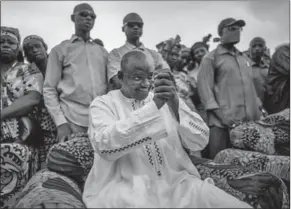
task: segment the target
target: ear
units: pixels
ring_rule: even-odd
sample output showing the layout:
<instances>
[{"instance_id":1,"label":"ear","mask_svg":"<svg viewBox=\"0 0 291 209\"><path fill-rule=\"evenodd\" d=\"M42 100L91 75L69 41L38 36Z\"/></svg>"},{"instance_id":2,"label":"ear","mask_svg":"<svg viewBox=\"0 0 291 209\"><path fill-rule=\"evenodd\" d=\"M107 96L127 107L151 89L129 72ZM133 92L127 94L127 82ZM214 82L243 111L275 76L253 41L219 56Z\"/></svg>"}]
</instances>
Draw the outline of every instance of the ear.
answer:
<instances>
[{"instance_id":1,"label":"ear","mask_svg":"<svg viewBox=\"0 0 291 209\"><path fill-rule=\"evenodd\" d=\"M125 29L123 25L122 28L122 32L125 32Z\"/></svg>"},{"instance_id":2,"label":"ear","mask_svg":"<svg viewBox=\"0 0 291 209\"><path fill-rule=\"evenodd\" d=\"M73 13L71 16L71 21L74 22L76 21L74 20L75 18L74 19L75 15Z\"/></svg>"},{"instance_id":3,"label":"ear","mask_svg":"<svg viewBox=\"0 0 291 209\"><path fill-rule=\"evenodd\" d=\"M122 71L118 71L118 72L117 76L119 80L123 80L123 72Z\"/></svg>"}]
</instances>

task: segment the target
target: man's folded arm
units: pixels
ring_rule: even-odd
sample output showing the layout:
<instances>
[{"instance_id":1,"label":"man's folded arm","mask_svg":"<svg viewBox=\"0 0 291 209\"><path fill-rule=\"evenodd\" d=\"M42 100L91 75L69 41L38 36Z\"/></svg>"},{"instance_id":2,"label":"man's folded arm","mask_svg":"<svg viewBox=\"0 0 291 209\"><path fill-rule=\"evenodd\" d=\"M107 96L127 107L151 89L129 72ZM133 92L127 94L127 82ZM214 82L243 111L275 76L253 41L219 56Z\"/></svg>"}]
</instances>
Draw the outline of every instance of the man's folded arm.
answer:
<instances>
[{"instance_id":1,"label":"man's folded arm","mask_svg":"<svg viewBox=\"0 0 291 209\"><path fill-rule=\"evenodd\" d=\"M89 130L88 130L90 139L95 151L98 152L101 157L106 160L115 160L124 155L152 141L158 140L167 136L167 133L165 128L164 121L155 103L152 101L141 108L130 113L126 119L117 120L117 117L106 103L103 98L99 97L93 101L90 107Z\"/></svg>"}]
</instances>

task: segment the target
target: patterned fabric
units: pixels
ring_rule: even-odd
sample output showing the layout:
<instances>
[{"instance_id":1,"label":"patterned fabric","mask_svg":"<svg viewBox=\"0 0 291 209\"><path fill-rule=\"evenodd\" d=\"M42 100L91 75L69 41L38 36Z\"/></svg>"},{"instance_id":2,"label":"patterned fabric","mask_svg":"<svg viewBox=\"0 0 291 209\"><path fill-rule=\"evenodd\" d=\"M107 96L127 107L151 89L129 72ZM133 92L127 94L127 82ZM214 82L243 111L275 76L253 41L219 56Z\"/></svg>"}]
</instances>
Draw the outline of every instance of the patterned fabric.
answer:
<instances>
[{"instance_id":1,"label":"patterned fabric","mask_svg":"<svg viewBox=\"0 0 291 209\"><path fill-rule=\"evenodd\" d=\"M40 105L39 118L40 122L40 126L44 135L44 141L43 145L40 146L39 150L39 154L40 168L42 169L46 167L46 162L47 156L49 152L53 145L58 143L59 141L57 137L57 129L55 124L47 110L43 102L43 100Z\"/></svg>"},{"instance_id":2,"label":"patterned fabric","mask_svg":"<svg viewBox=\"0 0 291 209\"><path fill-rule=\"evenodd\" d=\"M21 126L20 119L12 118L12 119L1 121L1 176L1 199L4 200L0 202L5 207L10 207L13 202L18 198L19 193L29 179L38 169L38 150L33 147L16 143L15 142L22 139L23 129ZM40 72L36 69L27 64L17 62L5 73L1 73L1 110L12 104L15 100L20 98L25 95L29 91L36 91L40 93L42 92L42 88L43 78ZM37 117L35 113L38 109L34 109L34 112L28 115L31 118L36 119ZM23 143L28 143L28 140ZM35 141L39 140L38 137Z\"/></svg>"},{"instance_id":3,"label":"patterned fabric","mask_svg":"<svg viewBox=\"0 0 291 209\"><path fill-rule=\"evenodd\" d=\"M199 172L203 180L209 177L214 179L216 186L233 195L241 200L246 202L255 207L259 205L263 208L267 205L271 208L285 208L288 204L288 196L286 188L280 179L270 174L263 173L259 173L260 170L256 170L235 165L227 165L217 164L211 161L200 158L192 159L192 160ZM73 179L82 179L82 183L78 183L81 189L93 164L94 154L90 141L85 134L74 135L73 139L67 142L55 145L50 152L48 159L48 169L61 173ZM260 190L265 188L262 196ZM270 199L268 195L273 195Z\"/></svg>"},{"instance_id":4,"label":"patterned fabric","mask_svg":"<svg viewBox=\"0 0 291 209\"><path fill-rule=\"evenodd\" d=\"M180 71L174 71L173 75L174 75L175 82L177 89L178 94L180 98L182 98L191 110L196 110L194 105L191 99L190 98L194 93L194 88L193 83L195 82L192 78L188 76L186 72Z\"/></svg>"},{"instance_id":5,"label":"patterned fabric","mask_svg":"<svg viewBox=\"0 0 291 209\"><path fill-rule=\"evenodd\" d=\"M200 174L202 179L211 178L214 180L216 186L222 189L228 193L245 202L246 202L255 208L288 208L289 202L288 192L286 187L282 180L275 176L269 173L255 172L257 171L240 166L217 164L211 161L207 161L196 166Z\"/></svg>"},{"instance_id":6,"label":"patterned fabric","mask_svg":"<svg viewBox=\"0 0 291 209\"><path fill-rule=\"evenodd\" d=\"M94 158L94 152L90 141L87 134L79 133L81 134L74 134L71 136L71 140L61 143L54 145L51 149L48 156L47 163L47 168L52 171L60 173L73 179L79 184L80 188L83 188L85 182L88 174L93 164Z\"/></svg>"},{"instance_id":7,"label":"patterned fabric","mask_svg":"<svg viewBox=\"0 0 291 209\"><path fill-rule=\"evenodd\" d=\"M81 192L76 183L67 177L48 170L44 169L34 175L29 181L23 190L19 201L15 204L14 208L85 208L85 205L83 204Z\"/></svg>"},{"instance_id":8,"label":"patterned fabric","mask_svg":"<svg viewBox=\"0 0 291 209\"><path fill-rule=\"evenodd\" d=\"M1 149L0 167L1 175L1 184L0 207L3 208L11 208L11 207L19 197L20 194L29 179L37 170L38 153L33 148L23 145L15 143L0 143Z\"/></svg>"},{"instance_id":9,"label":"patterned fabric","mask_svg":"<svg viewBox=\"0 0 291 209\"><path fill-rule=\"evenodd\" d=\"M207 159L199 158L191 156L191 160L196 166L203 180L207 178L212 178L214 181L216 186L239 199L249 204L255 208L285 208L289 206L288 192L286 187L282 180L275 176L269 173L259 172L255 170L235 165L231 165L219 164Z\"/></svg>"},{"instance_id":10,"label":"patterned fabric","mask_svg":"<svg viewBox=\"0 0 291 209\"><path fill-rule=\"evenodd\" d=\"M276 114L270 115L263 119L255 122L244 123L240 125L233 129L230 133L230 139L233 147L245 150L260 152L264 154L277 155L290 155L290 119L290 109L285 109L285 110Z\"/></svg>"},{"instance_id":11,"label":"patterned fabric","mask_svg":"<svg viewBox=\"0 0 291 209\"><path fill-rule=\"evenodd\" d=\"M36 91L40 93L42 92L42 87L43 79L42 75L37 68L34 68L29 65L21 63L16 62L6 73L1 73L1 110L10 105L14 102L14 100L18 99L25 95L29 91ZM17 119L10 119L8 120L1 121L1 142L13 142L20 137L21 133L20 129L19 120ZM32 118L36 119L35 114L30 114Z\"/></svg>"},{"instance_id":12,"label":"patterned fabric","mask_svg":"<svg viewBox=\"0 0 291 209\"><path fill-rule=\"evenodd\" d=\"M262 154L258 152L247 151L234 149L227 149L218 153L215 158L213 162L219 163L235 165L239 165L250 169L255 172L268 172L273 174L286 181L290 181L290 156L280 156L268 155Z\"/></svg>"}]
</instances>

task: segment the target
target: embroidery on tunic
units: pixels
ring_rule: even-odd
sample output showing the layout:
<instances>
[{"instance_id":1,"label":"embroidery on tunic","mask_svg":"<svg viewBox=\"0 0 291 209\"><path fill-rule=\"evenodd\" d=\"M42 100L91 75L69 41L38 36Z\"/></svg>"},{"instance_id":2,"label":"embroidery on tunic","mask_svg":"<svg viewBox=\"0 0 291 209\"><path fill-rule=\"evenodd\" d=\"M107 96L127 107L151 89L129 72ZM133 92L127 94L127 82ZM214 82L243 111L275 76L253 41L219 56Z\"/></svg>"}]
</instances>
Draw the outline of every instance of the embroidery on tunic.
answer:
<instances>
[{"instance_id":1,"label":"embroidery on tunic","mask_svg":"<svg viewBox=\"0 0 291 209\"><path fill-rule=\"evenodd\" d=\"M119 148L111 150L103 150L102 149L101 154L111 154L124 151L138 145L145 143L146 141L150 141L151 139L151 137L146 137L142 139L126 146Z\"/></svg>"},{"instance_id":2,"label":"embroidery on tunic","mask_svg":"<svg viewBox=\"0 0 291 209\"><path fill-rule=\"evenodd\" d=\"M161 152L157 143L155 142L153 142L153 144L151 143L147 145L144 146L145 149L148 156L148 159L150 163L155 169L157 173L158 176L161 176L161 173L160 168L162 164L163 161L162 160ZM135 105L139 102L136 100L134 100L131 105L132 105L133 110L135 111L136 109L141 107L145 105L146 103L144 100L139 103L140 104L138 108L137 105ZM155 165L155 160L157 160L157 165ZM154 159L155 158L157 159Z\"/></svg>"},{"instance_id":3,"label":"embroidery on tunic","mask_svg":"<svg viewBox=\"0 0 291 209\"><path fill-rule=\"evenodd\" d=\"M196 124L191 121L189 123L190 127L191 126L196 129L197 129L203 133L201 134L205 134L203 135L207 137L208 135L207 136L207 131L200 126Z\"/></svg>"}]
</instances>

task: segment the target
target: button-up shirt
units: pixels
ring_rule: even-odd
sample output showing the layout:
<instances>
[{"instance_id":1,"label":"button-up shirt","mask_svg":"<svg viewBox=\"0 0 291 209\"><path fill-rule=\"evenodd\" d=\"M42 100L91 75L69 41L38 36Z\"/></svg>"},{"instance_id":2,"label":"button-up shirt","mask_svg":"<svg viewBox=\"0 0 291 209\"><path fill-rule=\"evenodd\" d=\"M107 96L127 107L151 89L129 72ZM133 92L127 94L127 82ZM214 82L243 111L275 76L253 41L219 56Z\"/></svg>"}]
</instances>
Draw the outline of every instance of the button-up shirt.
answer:
<instances>
[{"instance_id":1,"label":"button-up shirt","mask_svg":"<svg viewBox=\"0 0 291 209\"><path fill-rule=\"evenodd\" d=\"M255 87L257 94L263 104L264 102L264 97L266 92L267 86L267 82L268 82L267 78L268 74L268 67L263 61L259 64L255 63L256 62L251 61L253 72L253 79Z\"/></svg>"},{"instance_id":2,"label":"button-up shirt","mask_svg":"<svg viewBox=\"0 0 291 209\"><path fill-rule=\"evenodd\" d=\"M198 76L198 89L201 100L206 110L208 110L207 116L209 125L212 126L224 127L216 116L211 110L219 108L226 117L236 122L259 120L261 113L259 109L261 105L260 99L257 96L253 81L252 68L248 58L236 49L234 53L219 45L216 49L204 56L201 65L201 69Z\"/></svg>"},{"instance_id":3,"label":"button-up shirt","mask_svg":"<svg viewBox=\"0 0 291 209\"><path fill-rule=\"evenodd\" d=\"M68 122L68 121L80 126L88 127L88 116L89 106L92 100L96 97L107 93L107 73L106 69L108 58L108 52L102 47L90 40L86 42L81 38L75 35L73 35L70 40L66 40L54 47L51 51L48 61L45 79L43 92L45 104L48 110L52 116L57 126Z\"/></svg>"},{"instance_id":4,"label":"button-up shirt","mask_svg":"<svg viewBox=\"0 0 291 209\"><path fill-rule=\"evenodd\" d=\"M108 71L108 82L113 76L117 75L117 72L120 71L121 66L121 60L124 54L125 54L130 51L135 49L139 49L145 53L147 56L148 54L148 59L151 64L155 66L155 69L160 69L169 68L168 64L163 60L162 56L158 52L144 47L143 43L138 47L135 46L127 42L125 44L119 48L114 49L110 52L108 62L107 73Z\"/></svg>"}]
</instances>

